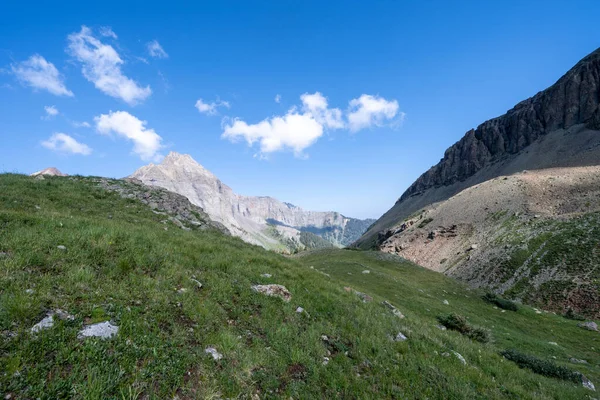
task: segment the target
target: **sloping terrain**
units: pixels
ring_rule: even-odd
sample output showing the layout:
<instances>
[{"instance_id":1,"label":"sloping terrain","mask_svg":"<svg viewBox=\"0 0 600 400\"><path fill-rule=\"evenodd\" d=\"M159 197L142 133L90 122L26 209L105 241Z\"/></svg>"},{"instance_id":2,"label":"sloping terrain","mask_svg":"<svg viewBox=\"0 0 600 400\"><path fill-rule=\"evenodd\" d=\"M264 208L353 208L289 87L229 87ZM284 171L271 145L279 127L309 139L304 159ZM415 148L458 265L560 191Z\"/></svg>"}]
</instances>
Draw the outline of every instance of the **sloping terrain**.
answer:
<instances>
[{"instance_id":1,"label":"sloping terrain","mask_svg":"<svg viewBox=\"0 0 600 400\"><path fill-rule=\"evenodd\" d=\"M381 217L355 244L362 248L372 248L375 244L378 233L398 223L413 213L428 205L448 198L467 188L498 176L511 174L523 170L557 167L600 165L600 48L580 61L551 87L520 103L503 115L485 122L475 129L468 132L463 138L448 149L439 163L426 172L413 183L390 210Z\"/></svg>"},{"instance_id":2,"label":"sloping terrain","mask_svg":"<svg viewBox=\"0 0 600 400\"><path fill-rule=\"evenodd\" d=\"M397 254L428 268L465 281L473 286L490 288L499 293L563 313L570 308L584 314L600 317L600 203L600 167L575 167L528 171L505 177L499 177L466 189L447 200L429 206L381 234L379 247L383 251Z\"/></svg>"},{"instance_id":3,"label":"sloping terrain","mask_svg":"<svg viewBox=\"0 0 600 400\"><path fill-rule=\"evenodd\" d=\"M104 186L121 185L118 181L76 177L46 177L43 181L24 176L0 174L0 394L5 398L145 399L240 398L265 399L273 398L316 399L326 398L581 399L596 395L576 382L545 377L521 368L497 354L501 350L512 347L584 374L592 383L600 381L598 341L600 333L577 328L577 322L523 307L517 312L503 312L480 299L480 294L451 279L388 254L329 249L295 258L286 258L217 231L169 221L149 205ZM492 342L483 345L453 331L437 329L436 315L448 312L461 313L474 323L491 330ZM82 337L98 322L118 331L110 338ZM288 301L259 293L269 284L284 285L276 293L292 296ZM42 328L38 324L54 311L53 326ZM383 300L398 308L406 318L396 317Z\"/></svg>"},{"instance_id":4,"label":"sloping terrain","mask_svg":"<svg viewBox=\"0 0 600 400\"><path fill-rule=\"evenodd\" d=\"M346 217L336 212L321 212L307 211L291 204L282 202L271 197L263 197L243 196L236 193L188 155L171 152L159 165L152 164L142 167L130 176L152 186L158 186L185 196L194 204L203 208L213 220L223 223L233 235L238 236L250 243L257 244L269 249L288 252L306 248L306 244L319 239L304 240L313 234L319 236L335 246L348 245L360 237L374 220L362 220Z\"/></svg>"}]
</instances>

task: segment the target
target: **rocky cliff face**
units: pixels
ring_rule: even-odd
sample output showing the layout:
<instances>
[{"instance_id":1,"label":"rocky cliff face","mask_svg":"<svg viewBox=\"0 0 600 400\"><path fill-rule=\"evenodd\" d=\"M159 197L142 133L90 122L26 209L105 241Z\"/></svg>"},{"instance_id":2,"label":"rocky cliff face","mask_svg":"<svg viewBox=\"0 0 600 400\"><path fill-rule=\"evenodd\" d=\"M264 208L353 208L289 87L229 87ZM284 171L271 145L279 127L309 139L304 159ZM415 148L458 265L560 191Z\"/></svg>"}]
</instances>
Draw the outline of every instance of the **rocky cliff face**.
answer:
<instances>
[{"instance_id":1,"label":"rocky cliff face","mask_svg":"<svg viewBox=\"0 0 600 400\"><path fill-rule=\"evenodd\" d=\"M446 185L465 180L501 157L519 152L547 133L560 129L566 129L578 124L587 124L589 129L600 129L600 48L581 61L551 87L520 103L502 116L485 122L476 129L468 132L462 139L447 150L442 160L414 182L400 198L400 201L433 187Z\"/></svg>"},{"instance_id":2,"label":"rocky cliff face","mask_svg":"<svg viewBox=\"0 0 600 400\"><path fill-rule=\"evenodd\" d=\"M351 243L361 235L373 221L348 218L336 212L322 212L306 211L301 208L270 197L258 197L238 195L228 186L188 155L184 155L172 152L158 165L150 164L139 169L130 176L149 185L158 186L185 196L194 204L204 209L210 218L225 225L231 233L251 243L274 249L289 248L292 243L301 241L300 232L307 232L318 235L332 243L339 246Z\"/></svg>"},{"instance_id":3,"label":"rocky cliff face","mask_svg":"<svg viewBox=\"0 0 600 400\"><path fill-rule=\"evenodd\" d=\"M600 132L600 81L600 48L580 61L551 87L520 103L500 117L485 122L475 129L470 131L459 141L448 149L439 163L427 171L413 183L399 199L392 209L382 216L374 225L356 244L362 247L371 247L376 244L376 235L422 208L435 202L444 200L466 188L500 175L513 173L525 169L534 169L554 167L594 165L600 163ZM551 141L554 146L543 145Z\"/></svg>"}]
</instances>

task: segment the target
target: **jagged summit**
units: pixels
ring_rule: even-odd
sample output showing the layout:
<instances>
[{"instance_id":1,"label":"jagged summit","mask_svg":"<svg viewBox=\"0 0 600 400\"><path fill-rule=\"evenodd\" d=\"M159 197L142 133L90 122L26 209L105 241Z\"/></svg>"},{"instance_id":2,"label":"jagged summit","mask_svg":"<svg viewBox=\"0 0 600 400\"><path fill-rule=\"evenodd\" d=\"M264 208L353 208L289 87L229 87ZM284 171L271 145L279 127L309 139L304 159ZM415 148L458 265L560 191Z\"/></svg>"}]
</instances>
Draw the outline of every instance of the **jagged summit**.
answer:
<instances>
[{"instance_id":1,"label":"jagged summit","mask_svg":"<svg viewBox=\"0 0 600 400\"><path fill-rule=\"evenodd\" d=\"M30 175L31 176L38 176L42 175L51 176L68 176L68 175L61 172L61 171L54 167L50 167L36 172Z\"/></svg>"},{"instance_id":2,"label":"jagged summit","mask_svg":"<svg viewBox=\"0 0 600 400\"><path fill-rule=\"evenodd\" d=\"M137 170L131 177L150 185L158 186L185 196L194 204L203 208L213 220L223 223L232 233L251 243L274 249L289 248L297 245L307 234L318 235L336 245L346 245L357 239L374 220L360 220L346 217L337 212L322 212L308 211L268 196L244 196L236 193L213 174L201 165L189 155L171 152L158 164L149 164ZM305 232L304 236L299 234Z\"/></svg>"},{"instance_id":3,"label":"jagged summit","mask_svg":"<svg viewBox=\"0 0 600 400\"><path fill-rule=\"evenodd\" d=\"M597 49L579 62L550 87L519 103L505 114L487 121L467 132L463 138L446 150L440 162L421 175L402 195L393 207L377 221L358 243L361 247L370 246L378 233L429 204L447 199L466 188L501 175L508 175L526 169L587 166L600 164L600 75L600 49Z\"/></svg>"}]
</instances>

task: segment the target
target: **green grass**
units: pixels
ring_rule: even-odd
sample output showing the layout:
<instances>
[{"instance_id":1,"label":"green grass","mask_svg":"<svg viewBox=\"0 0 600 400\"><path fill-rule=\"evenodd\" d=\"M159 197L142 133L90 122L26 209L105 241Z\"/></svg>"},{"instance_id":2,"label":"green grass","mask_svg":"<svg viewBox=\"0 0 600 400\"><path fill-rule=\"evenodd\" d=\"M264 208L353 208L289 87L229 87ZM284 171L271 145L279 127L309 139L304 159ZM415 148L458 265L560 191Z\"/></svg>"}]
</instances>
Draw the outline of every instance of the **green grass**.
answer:
<instances>
[{"instance_id":1,"label":"green grass","mask_svg":"<svg viewBox=\"0 0 600 400\"><path fill-rule=\"evenodd\" d=\"M557 364L566 364L571 356L590 362L575 367L594 382L600 381L596 340L600 335L575 327L577 322L549 314L537 315L526 306L513 313L502 313L483 301L478 294L443 276L382 253L336 250L326 250L288 258L213 231L181 230L137 201L120 198L117 194L99 189L93 179L80 177L35 179L18 175L0 175L0 253L0 317L0 395L15 398L135 399L194 398L277 398L419 399L582 398L591 392L574 383L540 376L503 359L498 350L511 347L545 359L555 356ZM480 344L452 331L440 331L435 316L451 312L461 313L472 324L492 330L493 343ZM121 327L118 336L109 340L76 338L83 324L109 320ZM49 311L58 307L74 315L75 320L56 321L54 327L33 336L28 330ZM293 295L289 303L251 291L252 284L284 284ZM386 298L407 316L401 320L380 304ZM343 287L350 286L375 298L373 302L366 303ZM461 353L469 363L464 367L456 358L440 355L450 349ZM225 357L216 362L203 351L213 345ZM403 342L391 341L399 331L409 338ZM295 313L300 305L307 313ZM200 290L192 278L203 283Z\"/></svg>"}]
</instances>

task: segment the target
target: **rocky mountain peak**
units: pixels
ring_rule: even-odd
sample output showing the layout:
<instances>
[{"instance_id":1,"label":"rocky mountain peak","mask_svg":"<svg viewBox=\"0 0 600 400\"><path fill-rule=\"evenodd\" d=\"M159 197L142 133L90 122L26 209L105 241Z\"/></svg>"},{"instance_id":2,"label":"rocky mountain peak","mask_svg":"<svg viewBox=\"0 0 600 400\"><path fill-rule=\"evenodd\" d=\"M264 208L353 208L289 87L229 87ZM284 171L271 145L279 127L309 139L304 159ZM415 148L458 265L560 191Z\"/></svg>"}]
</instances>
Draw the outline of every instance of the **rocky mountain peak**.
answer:
<instances>
[{"instance_id":1,"label":"rocky mountain peak","mask_svg":"<svg viewBox=\"0 0 600 400\"><path fill-rule=\"evenodd\" d=\"M42 175L51 176L68 176L68 175L61 172L61 171L54 167L49 167L31 174L31 176L38 176Z\"/></svg>"}]
</instances>

